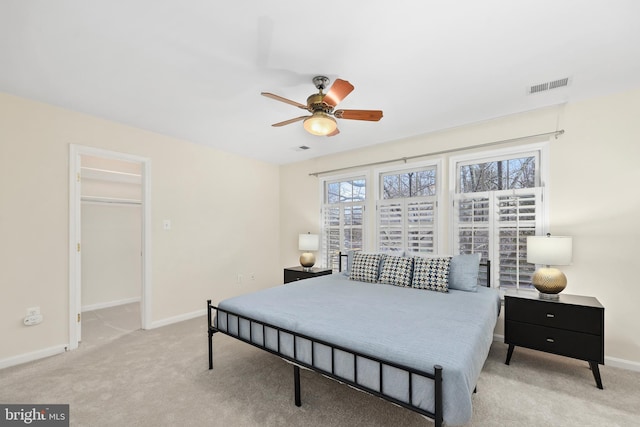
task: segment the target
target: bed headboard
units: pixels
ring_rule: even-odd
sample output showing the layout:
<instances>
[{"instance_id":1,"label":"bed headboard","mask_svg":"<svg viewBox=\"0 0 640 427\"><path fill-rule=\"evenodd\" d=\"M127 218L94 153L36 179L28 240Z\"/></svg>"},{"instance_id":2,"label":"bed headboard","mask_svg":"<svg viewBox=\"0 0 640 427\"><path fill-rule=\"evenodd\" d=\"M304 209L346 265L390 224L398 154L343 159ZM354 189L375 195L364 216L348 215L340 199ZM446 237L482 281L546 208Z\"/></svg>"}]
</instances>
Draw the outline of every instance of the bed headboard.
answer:
<instances>
[{"instance_id":1,"label":"bed headboard","mask_svg":"<svg viewBox=\"0 0 640 427\"><path fill-rule=\"evenodd\" d=\"M491 287L491 260L488 259L484 262L480 262L480 272L484 271L486 274L486 281L482 284L486 287ZM340 251L338 253L338 271L342 273L343 266L343 262L346 264L348 260L348 254Z\"/></svg>"}]
</instances>

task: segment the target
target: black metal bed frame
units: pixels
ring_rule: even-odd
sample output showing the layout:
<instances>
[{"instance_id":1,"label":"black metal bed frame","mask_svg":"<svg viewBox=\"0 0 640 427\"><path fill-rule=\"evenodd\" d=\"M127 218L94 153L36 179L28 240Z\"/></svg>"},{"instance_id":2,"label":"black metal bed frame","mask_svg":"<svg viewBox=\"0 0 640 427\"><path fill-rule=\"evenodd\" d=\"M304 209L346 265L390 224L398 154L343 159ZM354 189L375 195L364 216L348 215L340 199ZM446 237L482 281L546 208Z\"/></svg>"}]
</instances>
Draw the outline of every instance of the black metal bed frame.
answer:
<instances>
[{"instance_id":1,"label":"black metal bed frame","mask_svg":"<svg viewBox=\"0 0 640 427\"><path fill-rule=\"evenodd\" d=\"M301 407L300 366L309 369L356 388L433 419L436 427L443 427L443 383L442 366L435 364L433 373L426 372L383 359L360 353L351 349L270 324L214 306L211 300L207 300L208 336L208 350L209 370L213 369L213 334L219 332L266 351L292 363L294 374L294 401L296 406ZM383 393L383 369L384 365L395 368L408 373L408 403ZM434 381L434 411L430 412L413 404L412 385L414 376L430 379ZM379 374L378 391L359 383L357 376L358 358L370 361L379 364ZM353 356L353 381L335 374L335 354L336 350L349 354ZM314 359L315 349L319 345L331 348L331 372L314 365ZM298 358L296 344L298 339L306 340L311 343L311 363L306 363ZM293 357L280 353L281 333L292 335L293 341ZM277 346L276 351L266 346L266 329L275 330L277 335ZM226 313L226 330L219 329L213 322L213 310L217 313ZM253 327L259 327L262 331L262 344L253 341ZM241 336L241 320L248 322L249 328L249 340ZM237 334L229 332L229 318L234 316ZM488 261L484 264L487 268L487 279L486 286L490 287L490 277L491 263ZM340 254L339 271L341 271L342 258L347 254Z\"/></svg>"}]
</instances>

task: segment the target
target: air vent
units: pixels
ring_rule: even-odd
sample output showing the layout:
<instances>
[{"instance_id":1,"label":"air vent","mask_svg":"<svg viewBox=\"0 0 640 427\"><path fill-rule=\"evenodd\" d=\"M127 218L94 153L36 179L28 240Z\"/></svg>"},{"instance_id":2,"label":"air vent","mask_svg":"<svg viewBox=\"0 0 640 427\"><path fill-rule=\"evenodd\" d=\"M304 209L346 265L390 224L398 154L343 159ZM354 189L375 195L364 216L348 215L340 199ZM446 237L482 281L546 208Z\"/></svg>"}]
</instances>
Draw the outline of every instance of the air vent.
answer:
<instances>
[{"instance_id":1,"label":"air vent","mask_svg":"<svg viewBox=\"0 0 640 427\"><path fill-rule=\"evenodd\" d=\"M310 147L305 145L301 145L303 146L294 147L293 149L296 151L304 151L310 149Z\"/></svg>"},{"instance_id":2,"label":"air vent","mask_svg":"<svg viewBox=\"0 0 640 427\"><path fill-rule=\"evenodd\" d=\"M570 80L568 76L567 78L558 79L553 81L536 84L529 87L527 92L530 94L533 94L546 91L563 87L568 86Z\"/></svg>"}]
</instances>

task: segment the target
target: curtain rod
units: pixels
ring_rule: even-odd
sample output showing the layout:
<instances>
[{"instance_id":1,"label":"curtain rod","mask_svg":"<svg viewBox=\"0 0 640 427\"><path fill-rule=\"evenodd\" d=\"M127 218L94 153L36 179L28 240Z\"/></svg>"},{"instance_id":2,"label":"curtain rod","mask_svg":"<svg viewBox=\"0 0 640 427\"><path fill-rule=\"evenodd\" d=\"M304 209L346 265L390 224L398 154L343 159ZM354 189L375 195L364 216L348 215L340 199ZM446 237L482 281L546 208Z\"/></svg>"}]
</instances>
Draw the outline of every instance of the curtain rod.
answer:
<instances>
[{"instance_id":1,"label":"curtain rod","mask_svg":"<svg viewBox=\"0 0 640 427\"><path fill-rule=\"evenodd\" d=\"M356 168L380 165L385 164L402 161L406 162L413 159L436 155L445 154L455 152L507 143L525 139L548 136L554 136L556 139L566 131L562 130L556 130L556 131L537 134L514 138L490 142L477 145L463 147L422 154L382 161L356 165L317 172L309 173L309 176L317 176L324 174L337 172Z\"/></svg>"}]
</instances>

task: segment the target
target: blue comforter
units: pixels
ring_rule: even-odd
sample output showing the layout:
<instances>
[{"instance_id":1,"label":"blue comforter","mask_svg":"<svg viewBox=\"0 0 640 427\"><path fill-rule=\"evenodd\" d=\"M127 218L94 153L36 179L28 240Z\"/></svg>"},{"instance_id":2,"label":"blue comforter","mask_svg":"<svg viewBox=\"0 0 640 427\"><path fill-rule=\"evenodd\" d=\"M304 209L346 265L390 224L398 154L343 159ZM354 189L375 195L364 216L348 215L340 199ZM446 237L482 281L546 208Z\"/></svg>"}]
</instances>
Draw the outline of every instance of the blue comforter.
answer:
<instances>
[{"instance_id":1,"label":"blue comforter","mask_svg":"<svg viewBox=\"0 0 640 427\"><path fill-rule=\"evenodd\" d=\"M493 332L500 309L500 299L496 289L480 288L475 292L451 290L447 293L352 281L339 273L296 282L225 300L219 304L219 308L351 349L361 353L431 373L435 364L443 366L444 421L449 425L461 425L470 421L472 414L471 397L493 339ZM433 412L433 382L425 380L413 382L413 405ZM384 375L384 393L404 401L409 399L405 376L391 372ZM357 372L358 381L374 389L378 388L379 370L372 364L361 363ZM217 321L218 328L248 337L249 329L237 331L236 323L220 312ZM250 338L275 349L277 338L266 333L263 338L261 328L254 328ZM339 373L346 379L352 380L354 375L346 366L350 358L336 358ZM300 343L296 345L298 359L311 363L310 347ZM314 365L330 370L330 353L323 359L321 351L315 356ZM281 353L293 357L293 348L282 341Z\"/></svg>"}]
</instances>

